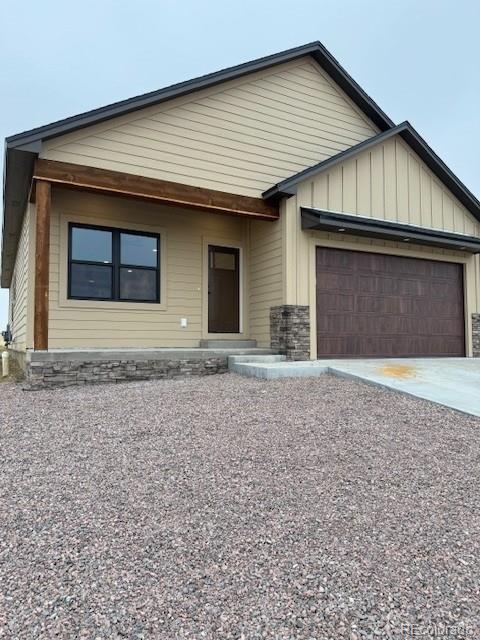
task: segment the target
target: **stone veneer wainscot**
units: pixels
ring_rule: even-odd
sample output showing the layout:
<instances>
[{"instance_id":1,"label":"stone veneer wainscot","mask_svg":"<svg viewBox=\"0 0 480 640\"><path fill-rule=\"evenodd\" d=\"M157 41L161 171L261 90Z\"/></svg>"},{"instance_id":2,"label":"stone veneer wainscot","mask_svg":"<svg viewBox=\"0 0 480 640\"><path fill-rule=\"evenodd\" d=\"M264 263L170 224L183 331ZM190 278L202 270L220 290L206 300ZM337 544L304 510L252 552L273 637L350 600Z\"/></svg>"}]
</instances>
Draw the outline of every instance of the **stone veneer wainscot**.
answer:
<instances>
[{"instance_id":1,"label":"stone veneer wainscot","mask_svg":"<svg viewBox=\"0 0 480 640\"><path fill-rule=\"evenodd\" d=\"M83 360L78 358L53 360L49 359L27 362L24 388L31 390L89 384L110 383L137 380L167 379L190 376L200 376L227 372L227 355L209 357L157 359L152 358L130 359L126 355L125 359L88 359Z\"/></svg>"},{"instance_id":2,"label":"stone veneer wainscot","mask_svg":"<svg viewBox=\"0 0 480 640\"><path fill-rule=\"evenodd\" d=\"M480 357L480 314L472 314L472 337L473 353L473 357Z\"/></svg>"},{"instance_id":3,"label":"stone veneer wainscot","mask_svg":"<svg viewBox=\"0 0 480 640\"><path fill-rule=\"evenodd\" d=\"M293 360L298 361L310 359L310 328L309 307L302 305L281 305L272 307L270 313L270 324L271 348L275 352L286 356L288 360Z\"/></svg>"}]
</instances>

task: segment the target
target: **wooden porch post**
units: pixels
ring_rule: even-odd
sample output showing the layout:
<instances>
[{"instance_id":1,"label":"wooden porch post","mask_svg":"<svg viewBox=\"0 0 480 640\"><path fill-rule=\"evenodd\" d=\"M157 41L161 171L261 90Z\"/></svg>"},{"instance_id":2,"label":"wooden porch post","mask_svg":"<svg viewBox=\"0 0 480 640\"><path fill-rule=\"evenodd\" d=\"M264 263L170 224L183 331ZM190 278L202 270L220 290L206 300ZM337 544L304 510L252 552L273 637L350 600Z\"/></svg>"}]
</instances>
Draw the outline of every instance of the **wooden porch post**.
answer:
<instances>
[{"instance_id":1,"label":"wooden porch post","mask_svg":"<svg viewBox=\"0 0 480 640\"><path fill-rule=\"evenodd\" d=\"M36 184L36 238L35 261L34 338L34 350L48 350L48 313L49 291L49 259L51 192L51 186L49 182L38 180Z\"/></svg>"}]
</instances>

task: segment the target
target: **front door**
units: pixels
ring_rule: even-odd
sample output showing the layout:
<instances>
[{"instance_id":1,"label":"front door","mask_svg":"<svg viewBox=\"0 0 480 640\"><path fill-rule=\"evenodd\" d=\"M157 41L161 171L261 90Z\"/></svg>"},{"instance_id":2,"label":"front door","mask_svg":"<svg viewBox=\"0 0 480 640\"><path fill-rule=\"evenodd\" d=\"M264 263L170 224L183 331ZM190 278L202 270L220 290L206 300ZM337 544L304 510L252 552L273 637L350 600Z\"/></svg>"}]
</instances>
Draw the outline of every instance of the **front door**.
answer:
<instances>
[{"instance_id":1,"label":"front door","mask_svg":"<svg viewBox=\"0 0 480 640\"><path fill-rule=\"evenodd\" d=\"M208 250L208 333L240 333L239 313L240 306L239 301L240 292L239 271L239 249L234 248L209 245Z\"/></svg>"}]
</instances>

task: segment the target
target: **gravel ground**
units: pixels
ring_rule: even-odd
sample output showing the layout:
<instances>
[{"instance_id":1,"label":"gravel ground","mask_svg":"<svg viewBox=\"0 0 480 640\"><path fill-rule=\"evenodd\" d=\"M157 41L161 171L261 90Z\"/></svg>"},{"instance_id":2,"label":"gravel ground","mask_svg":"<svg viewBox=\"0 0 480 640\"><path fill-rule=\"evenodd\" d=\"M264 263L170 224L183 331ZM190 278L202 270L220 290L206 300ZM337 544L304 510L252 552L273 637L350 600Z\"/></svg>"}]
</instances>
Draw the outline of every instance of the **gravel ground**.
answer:
<instances>
[{"instance_id":1,"label":"gravel ground","mask_svg":"<svg viewBox=\"0 0 480 640\"><path fill-rule=\"evenodd\" d=\"M0 402L0 523L0 638L22 638L287 639L430 638L435 630L440 637L480 637L480 504L479 500L480 420L416 399L329 376L315 379L262 381L227 375L206 378L77 388L56 391L24 392L15 384L2 384Z\"/></svg>"}]
</instances>

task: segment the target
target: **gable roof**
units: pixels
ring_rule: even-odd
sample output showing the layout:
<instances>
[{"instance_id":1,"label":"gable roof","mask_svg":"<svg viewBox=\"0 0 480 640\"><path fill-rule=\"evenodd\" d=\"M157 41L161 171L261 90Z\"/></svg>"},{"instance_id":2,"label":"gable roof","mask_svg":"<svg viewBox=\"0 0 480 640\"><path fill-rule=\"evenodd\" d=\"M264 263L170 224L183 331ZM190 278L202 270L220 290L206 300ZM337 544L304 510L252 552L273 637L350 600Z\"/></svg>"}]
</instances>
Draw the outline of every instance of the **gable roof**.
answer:
<instances>
[{"instance_id":1,"label":"gable roof","mask_svg":"<svg viewBox=\"0 0 480 640\"><path fill-rule=\"evenodd\" d=\"M228 81L258 71L308 55L312 56L318 63L368 117L383 131L390 128L394 123L354 80L320 42L317 41L209 74L118 102L15 135L6 138L7 147L18 148L33 144L41 140L57 136L150 106Z\"/></svg>"},{"instance_id":2,"label":"gable roof","mask_svg":"<svg viewBox=\"0 0 480 640\"><path fill-rule=\"evenodd\" d=\"M408 121L400 124L380 133L329 158L295 174L270 188L262 194L265 199L288 197L294 195L298 184L350 158L395 136L399 135L421 159L437 177L466 208L480 221L480 202L473 194L445 164Z\"/></svg>"},{"instance_id":3,"label":"gable roof","mask_svg":"<svg viewBox=\"0 0 480 640\"><path fill-rule=\"evenodd\" d=\"M387 130L395 124L354 80L320 42L317 41L274 54L135 97L115 103L8 137L5 142L5 154L3 194L4 207L0 287L8 287L12 276L18 240L35 160L41 148L42 141L62 135L150 106L154 105L258 71L310 55L364 113L382 131Z\"/></svg>"}]
</instances>

